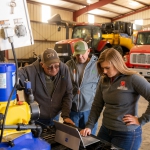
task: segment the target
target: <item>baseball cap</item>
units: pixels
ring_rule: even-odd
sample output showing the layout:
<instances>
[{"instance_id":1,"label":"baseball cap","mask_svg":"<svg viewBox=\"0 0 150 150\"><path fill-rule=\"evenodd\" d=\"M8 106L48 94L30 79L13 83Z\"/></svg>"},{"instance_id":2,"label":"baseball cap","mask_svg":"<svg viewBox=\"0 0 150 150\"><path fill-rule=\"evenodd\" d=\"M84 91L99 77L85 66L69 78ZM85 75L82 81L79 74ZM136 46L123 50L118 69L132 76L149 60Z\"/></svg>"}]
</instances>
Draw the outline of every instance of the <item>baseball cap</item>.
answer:
<instances>
[{"instance_id":1,"label":"baseball cap","mask_svg":"<svg viewBox=\"0 0 150 150\"><path fill-rule=\"evenodd\" d=\"M84 41L79 41L75 43L74 44L74 55L73 53L74 56L78 54L83 54L88 50L88 46L86 42Z\"/></svg>"},{"instance_id":2,"label":"baseball cap","mask_svg":"<svg viewBox=\"0 0 150 150\"><path fill-rule=\"evenodd\" d=\"M54 63L60 63L60 60L57 53L54 49L49 48L45 50L42 55L43 58L41 60L48 66Z\"/></svg>"}]
</instances>

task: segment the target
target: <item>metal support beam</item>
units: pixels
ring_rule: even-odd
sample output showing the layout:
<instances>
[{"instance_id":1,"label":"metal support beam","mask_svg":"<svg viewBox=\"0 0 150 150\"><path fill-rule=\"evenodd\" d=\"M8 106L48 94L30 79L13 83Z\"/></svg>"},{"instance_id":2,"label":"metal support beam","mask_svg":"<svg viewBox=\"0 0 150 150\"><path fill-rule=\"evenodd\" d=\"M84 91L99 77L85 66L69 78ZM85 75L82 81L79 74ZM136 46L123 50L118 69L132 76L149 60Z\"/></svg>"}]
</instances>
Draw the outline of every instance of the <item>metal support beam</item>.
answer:
<instances>
[{"instance_id":1,"label":"metal support beam","mask_svg":"<svg viewBox=\"0 0 150 150\"><path fill-rule=\"evenodd\" d=\"M35 1L30 0L26 0L27 2L27 3L39 5L44 5L49 6L54 8L61 9L67 11L73 12L74 10L61 7L48 4L47 4L43 2L44 3Z\"/></svg>"},{"instance_id":2,"label":"metal support beam","mask_svg":"<svg viewBox=\"0 0 150 150\"><path fill-rule=\"evenodd\" d=\"M128 16L133 15L146 10L150 9L150 6L145 6L147 7L144 7L134 11L135 12L130 12L123 15L118 16L112 19L112 21L120 20L118 19L124 18Z\"/></svg>"},{"instance_id":3,"label":"metal support beam","mask_svg":"<svg viewBox=\"0 0 150 150\"><path fill-rule=\"evenodd\" d=\"M73 12L73 21L76 21L78 16L79 16L87 12L97 8L101 7L105 5L113 2L114 1L116 0L99 0L99 1L95 3L85 7L86 8L83 8L77 11Z\"/></svg>"}]
</instances>

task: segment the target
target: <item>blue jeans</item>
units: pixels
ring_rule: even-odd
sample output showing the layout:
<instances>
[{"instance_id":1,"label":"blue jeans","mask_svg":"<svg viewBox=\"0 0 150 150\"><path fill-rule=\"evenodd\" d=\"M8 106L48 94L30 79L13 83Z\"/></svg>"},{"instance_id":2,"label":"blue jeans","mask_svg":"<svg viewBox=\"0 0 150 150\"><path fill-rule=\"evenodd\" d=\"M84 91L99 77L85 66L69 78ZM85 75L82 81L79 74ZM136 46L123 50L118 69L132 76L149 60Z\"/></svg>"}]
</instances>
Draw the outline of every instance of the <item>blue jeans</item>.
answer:
<instances>
[{"instance_id":1,"label":"blue jeans","mask_svg":"<svg viewBox=\"0 0 150 150\"><path fill-rule=\"evenodd\" d=\"M72 111L71 110L70 117L77 127L82 128L80 129L84 129L86 124L87 123L90 112L90 110L87 111L82 112L78 112ZM95 135L96 133L97 128L98 126L98 122L97 122L94 127L92 131L92 134Z\"/></svg>"},{"instance_id":2,"label":"blue jeans","mask_svg":"<svg viewBox=\"0 0 150 150\"><path fill-rule=\"evenodd\" d=\"M60 114L59 116L59 114L53 118L49 119L39 119L34 123L41 126L43 130L44 129L48 127L46 126L53 126L54 124L53 120L59 121Z\"/></svg>"},{"instance_id":3,"label":"blue jeans","mask_svg":"<svg viewBox=\"0 0 150 150\"><path fill-rule=\"evenodd\" d=\"M110 143L113 145L119 147L117 148L121 148L125 150L138 150L140 147L142 139L141 134L142 136L142 130L140 125L137 129L136 129L132 131L117 131L111 130L102 125L99 132L97 136L101 139Z\"/></svg>"}]
</instances>

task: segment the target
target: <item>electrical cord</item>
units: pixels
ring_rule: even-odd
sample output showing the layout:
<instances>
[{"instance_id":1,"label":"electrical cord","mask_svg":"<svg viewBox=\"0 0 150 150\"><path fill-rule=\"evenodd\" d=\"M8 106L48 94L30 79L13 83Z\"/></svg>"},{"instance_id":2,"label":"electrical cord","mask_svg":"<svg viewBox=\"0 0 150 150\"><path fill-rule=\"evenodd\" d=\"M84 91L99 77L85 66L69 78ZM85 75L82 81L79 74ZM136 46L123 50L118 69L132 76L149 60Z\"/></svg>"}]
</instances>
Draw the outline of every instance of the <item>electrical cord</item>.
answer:
<instances>
[{"instance_id":1,"label":"electrical cord","mask_svg":"<svg viewBox=\"0 0 150 150\"><path fill-rule=\"evenodd\" d=\"M12 95L14 92L17 86L18 72L18 64L15 52L13 42L13 38L11 37L9 37L9 41L11 44L13 54L16 66L16 73L15 80L15 84L12 90L8 99L8 100L5 111L3 120L2 124L1 128L2 127L0 130L1 130L0 140L0 144L2 141L4 130L5 123L8 110L10 102Z\"/></svg>"}]
</instances>

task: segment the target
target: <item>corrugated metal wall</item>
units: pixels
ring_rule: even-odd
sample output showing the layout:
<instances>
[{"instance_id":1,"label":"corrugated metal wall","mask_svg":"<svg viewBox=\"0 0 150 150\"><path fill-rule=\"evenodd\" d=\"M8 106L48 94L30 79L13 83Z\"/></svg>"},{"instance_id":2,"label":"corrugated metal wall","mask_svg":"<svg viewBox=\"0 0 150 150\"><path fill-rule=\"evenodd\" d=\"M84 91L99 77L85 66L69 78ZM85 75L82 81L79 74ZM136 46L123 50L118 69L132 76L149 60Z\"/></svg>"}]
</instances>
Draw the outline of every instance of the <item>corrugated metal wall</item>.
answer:
<instances>
[{"instance_id":1,"label":"corrugated metal wall","mask_svg":"<svg viewBox=\"0 0 150 150\"><path fill-rule=\"evenodd\" d=\"M16 54L18 59L28 59L28 58L33 56L33 51L37 54L39 55L41 52L47 48L54 48L55 42L66 38L65 30L66 30L65 28L61 28L61 30L59 33L57 30L58 27L55 25L44 24L31 22L32 31L34 39L34 45L30 46L28 46L20 48L16 48ZM11 59L13 57L11 52L9 52L9 58Z\"/></svg>"},{"instance_id":2,"label":"corrugated metal wall","mask_svg":"<svg viewBox=\"0 0 150 150\"><path fill-rule=\"evenodd\" d=\"M65 39L66 39L66 28L62 27L60 32L58 32L58 26L56 25L52 25L45 23L39 23L42 21L41 12L41 5L27 3L29 14L29 15L31 22L31 26L34 39L34 44L35 45L18 48L15 49L16 55L18 59L28 59L29 57L33 57L33 52L34 52L38 55L44 50L47 48L54 48L55 42L58 41ZM57 9L53 7L51 7L51 16L53 16L55 14L61 14L61 16L62 20L66 20L70 21L73 20L73 16L72 12ZM9 59L13 59L12 51L10 49L8 52ZM69 37L71 37L71 28L69 33L70 33Z\"/></svg>"},{"instance_id":3,"label":"corrugated metal wall","mask_svg":"<svg viewBox=\"0 0 150 150\"><path fill-rule=\"evenodd\" d=\"M103 23L110 22L110 19L103 18L101 17L95 16L95 22L98 23Z\"/></svg>"},{"instance_id":4,"label":"corrugated metal wall","mask_svg":"<svg viewBox=\"0 0 150 150\"><path fill-rule=\"evenodd\" d=\"M109 19L104 18L96 16L95 17L95 23L102 23L111 22L111 20ZM84 14L82 15L77 18L77 22L88 22L88 14Z\"/></svg>"},{"instance_id":5,"label":"corrugated metal wall","mask_svg":"<svg viewBox=\"0 0 150 150\"><path fill-rule=\"evenodd\" d=\"M150 12L150 8L149 10L146 10L133 15L120 19L118 20L123 21L133 22L134 20L138 20L143 19L144 21L143 20L143 25L145 25L150 24L150 14L149 16Z\"/></svg>"}]
</instances>

